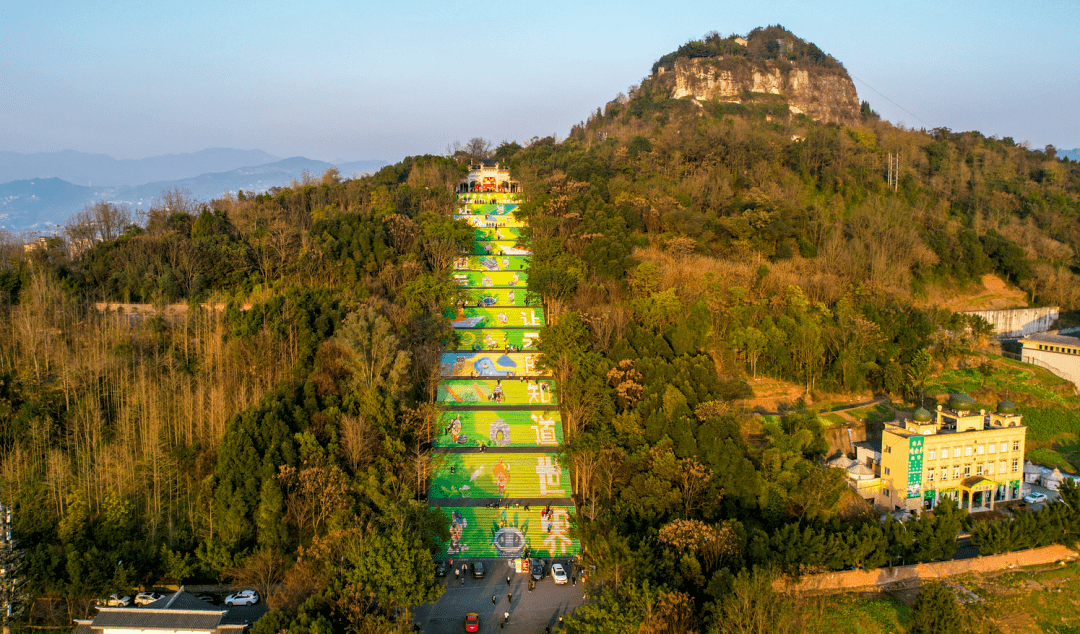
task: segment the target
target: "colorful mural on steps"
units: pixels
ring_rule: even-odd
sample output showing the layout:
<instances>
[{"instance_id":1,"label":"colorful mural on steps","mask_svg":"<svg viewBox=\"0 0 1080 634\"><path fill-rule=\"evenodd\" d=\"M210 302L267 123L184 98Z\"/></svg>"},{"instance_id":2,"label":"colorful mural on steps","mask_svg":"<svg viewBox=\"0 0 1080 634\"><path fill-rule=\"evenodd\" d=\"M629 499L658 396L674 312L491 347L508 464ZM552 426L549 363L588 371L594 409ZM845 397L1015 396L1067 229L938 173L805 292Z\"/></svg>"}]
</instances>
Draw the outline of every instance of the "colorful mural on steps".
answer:
<instances>
[{"instance_id":1,"label":"colorful mural on steps","mask_svg":"<svg viewBox=\"0 0 1080 634\"><path fill-rule=\"evenodd\" d=\"M508 307L473 307L469 306L445 311L444 316L450 320L453 328L490 328L513 327L541 328L545 325L542 309L537 307L512 308Z\"/></svg>"},{"instance_id":2,"label":"colorful mural on steps","mask_svg":"<svg viewBox=\"0 0 1080 634\"><path fill-rule=\"evenodd\" d=\"M516 217L516 194L459 194L460 208L455 216L472 224L476 241L470 256L456 260L454 278L463 289L464 305L445 314L455 331L454 339L440 355L441 380L435 397L442 410L434 444L428 504L442 509L451 537L443 545L443 557L570 556L580 551L580 544L568 536L574 520L570 475L558 454L564 437L554 382L539 368L536 348L545 322L543 308L526 293L530 253L521 241L524 223Z\"/></svg>"},{"instance_id":3,"label":"colorful mural on steps","mask_svg":"<svg viewBox=\"0 0 1080 634\"><path fill-rule=\"evenodd\" d=\"M523 377L550 376L550 371L538 366L539 354L534 352L517 352L489 351L477 352L469 351L451 352L440 353L440 370L442 378L465 377L518 378Z\"/></svg>"},{"instance_id":4,"label":"colorful mural on steps","mask_svg":"<svg viewBox=\"0 0 1080 634\"><path fill-rule=\"evenodd\" d=\"M472 255L508 255L527 256L533 253L516 240L497 240L495 241L479 241L474 243L471 252Z\"/></svg>"},{"instance_id":5,"label":"colorful mural on steps","mask_svg":"<svg viewBox=\"0 0 1080 634\"><path fill-rule=\"evenodd\" d=\"M527 269L528 261L526 256L474 256L455 259L454 266L455 271L482 271L486 272L497 271L522 271Z\"/></svg>"},{"instance_id":6,"label":"colorful mural on steps","mask_svg":"<svg viewBox=\"0 0 1080 634\"><path fill-rule=\"evenodd\" d=\"M453 273L453 280L458 286L470 288L499 287L520 288L523 292L527 285L527 271L494 271L490 272L480 271L463 271Z\"/></svg>"},{"instance_id":7,"label":"colorful mural on steps","mask_svg":"<svg viewBox=\"0 0 1080 634\"><path fill-rule=\"evenodd\" d=\"M514 410L502 411L457 409L442 412L434 446L439 447L526 447L530 446L556 448L560 446L563 440L561 415L558 410Z\"/></svg>"},{"instance_id":8,"label":"colorful mural on steps","mask_svg":"<svg viewBox=\"0 0 1080 634\"><path fill-rule=\"evenodd\" d=\"M484 451L469 453L439 453L433 457L433 468L432 481L439 483L429 491L429 499L481 499L496 498L525 499L548 498L568 498L570 477L567 468L560 464L558 455L549 453L501 453Z\"/></svg>"},{"instance_id":9,"label":"colorful mural on steps","mask_svg":"<svg viewBox=\"0 0 1080 634\"><path fill-rule=\"evenodd\" d=\"M457 557L523 557L528 550L532 556L546 557L570 556L580 551L580 542L568 536L572 509L564 507L547 507L533 506L526 510L520 505L509 508L461 507L449 507L444 509L450 524L450 539L446 546L445 555Z\"/></svg>"},{"instance_id":10,"label":"colorful mural on steps","mask_svg":"<svg viewBox=\"0 0 1080 634\"><path fill-rule=\"evenodd\" d=\"M446 379L437 384L436 404L449 406L462 405L557 405L557 399L554 393L554 382L550 380L522 380L518 378L508 379Z\"/></svg>"},{"instance_id":11,"label":"colorful mural on steps","mask_svg":"<svg viewBox=\"0 0 1080 634\"><path fill-rule=\"evenodd\" d=\"M450 346L453 350L462 351L505 350L509 347L521 350L530 350L538 347L540 331L538 329L532 330L525 328L493 329L455 329L455 340Z\"/></svg>"}]
</instances>

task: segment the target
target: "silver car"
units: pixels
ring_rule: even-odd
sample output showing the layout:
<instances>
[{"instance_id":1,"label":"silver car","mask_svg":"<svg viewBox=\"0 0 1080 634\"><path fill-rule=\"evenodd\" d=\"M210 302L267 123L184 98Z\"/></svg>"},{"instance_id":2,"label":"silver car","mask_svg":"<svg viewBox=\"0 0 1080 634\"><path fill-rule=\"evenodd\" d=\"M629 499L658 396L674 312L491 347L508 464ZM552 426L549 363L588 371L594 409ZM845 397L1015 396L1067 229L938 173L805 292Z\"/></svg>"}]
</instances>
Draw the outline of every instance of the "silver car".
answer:
<instances>
[{"instance_id":1,"label":"silver car","mask_svg":"<svg viewBox=\"0 0 1080 634\"><path fill-rule=\"evenodd\" d=\"M230 595L225 598L224 603L227 606L245 606L257 604L259 601L259 596L255 590L244 590Z\"/></svg>"}]
</instances>

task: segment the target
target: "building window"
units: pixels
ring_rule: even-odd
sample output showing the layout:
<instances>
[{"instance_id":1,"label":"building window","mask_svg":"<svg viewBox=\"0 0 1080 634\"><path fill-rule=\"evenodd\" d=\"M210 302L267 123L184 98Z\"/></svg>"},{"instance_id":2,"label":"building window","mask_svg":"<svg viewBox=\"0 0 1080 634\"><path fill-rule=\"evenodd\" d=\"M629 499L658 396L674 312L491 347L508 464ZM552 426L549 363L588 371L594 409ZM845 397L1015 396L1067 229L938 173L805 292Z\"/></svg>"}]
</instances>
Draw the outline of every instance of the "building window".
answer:
<instances>
[{"instance_id":1,"label":"building window","mask_svg":"<svg viewBox=\"0 0 1080 634\"><path fill-rule=\"evenodd\" d=\"M971 474L971 466L972 465L968 464L964 466L963 473L964 477L969 477Z\"/></svg>"},{"instance_id":2,"label":"building window","mask_svg":"<svg viewBox=\"0 0 1080 634\"><path fill-rule=\"evenodd\" d=\"M936 450L930 449L932 450L928 450L927 454L928 460L932 460L936 459Z\"/></svg>"},{"instance_id":3,"label":"building window","mask_svg":"<svg viewBox=\"0 0 1080 634\"><path fill-rule=\"evenodd\" d=\"M883 489L883 495L886 497L890 497L890 493L889 489Z\"/></svg>"},{"instance_id":4,"label":"building window","mask_svg":"<svg viewBox=\"0 0 1080 634\"><path fill-rule=\"evenodd\" d=\"M1018 470L1018 459L1014 459L1012 460L1011 471L1013 472L1017 472Z\"/></svg>"},{"instance_id":5,"label":"building window","mask_svg":"<svg viewBox=\"0 0 1080 634\"><path fill-rule=\"evenodd\" d=\"M933 482L935 477L935 470L931 468L932 469L928 469L927 474L927 481L929 482Z\"/></svg>"},{"instance_id":6,"label":"building window","mask_svg":"<svg viewBox=\"0 0 1080 634\"><path fill-rule=\"evenodd\" d=\"M1020 441L1016 440L1017 441L1013 441L1013 451L1019 451L1020 449Z\"/></svg>"},{"instance_id":7,"label":"building window","mask_svg":"<svg viewBox=\"0 0 1080 634\"><path fill-rule=\"evenodd\" d=\"M984 467L983 463L980 463L976 465L976 475L981 476L983 475L983 469Z\"/></svg>"},{"instance_id":8,"label":"building window","mask_svg":"<svg viewBox=\"0 0 1080 634\"><path fill-rule=\"evenodd\" d=\"M965 446L964 449L964 455L968 457L972 456L972 447L970 446Z\"/></svg>"},{"instance_id":9,"label":"building window","mask_svg":"<svg viewBox=\"0 0 1080 634\"><path fill-rule=\"evenodd\" d=\"M947 448L942 448L941 453L941 458L946 460L949 456L949 449Z\"/></svg>"},{"instance_id":10,"label":"building window","mask_svg":"<svg viewBox=\"0 0 1080 634\"><path fill-rule=\"evenodd\" d=\"M940 468L940 478L943 482L948 480L948 466L944 466Z\"/></svg>"},{"instance_id":11,"label":"building window","mask_svg":"<svg viewBox=\"0 0 1080 634\"><path fill-rule=\"evenodd\" d=\"M995 462L991 461L987 463L986 468L986 473L991 476L994 472L994 463Z\"/></svg>"},{"instance_id":12,"label":"building window","mask_svg":"<svg viewBox=\"0 0 1080 634\"><path fill-rule=\"evenodd\" d=\"M992 442L988 444L988 453L992 454L995 453L997 444Z\"/></svg>"},{"instance_id":13,"label":"building window","mask_svg":"<svg viewBox=\"0 0 1080 634\"><path fill-rule=\"evenodd\" d=\"M960 475L960 469L959 465L954 465L953 468L953 479L959 479Z\"/></svg>"},{"instance_id":14,"label":"building window","mask_svg":"<svg viewBox=\"0 0 1080 634\"><path fill-rule=\"evenodd\" d=\"M891 446L889 445L885 445L884 448L884 452L887 453L891 453Z\"/></svg>"},{"instance_id":15,"label":"building window","mask_svg":"<svg viewBox=\"0 0 1080 634\"><path fill-rule=\"evenodd\" d=\"M890 468L888 467L884 467L884 474L886 475L890 475L891 473Z\"/></svg>"},{"instance_id":16,"label":"building window","mask_svg":"<svg viewBox=\"0 0 1080 634\"><path fill-rule=\"evenodd\" d=\"M999 462L1000 472L1000 473L1004 474L1006 472L1007 464L1006 460L1002 460Z\"/></svg>"},{"instance_id":17,"label":"building window","mask_svg":"<svg viewBox=\"0 0 1080 634\"><path fill-rule=\"evenodd\" d=\"M1005 454L1008 450L1008 445L1006 441L1002 441L1000 444L1000 452Z\"/></svg>"},{"instance_id":18,"label":"building window","mask_svg":"<svg viewBox=\"0 0 1080 634\"><path fill-rule=\"evenodd\" d=\"M980 443L977 447L976 451L977 455L983 455L985 452L985 445Z\"/></svg>"}]
</instances>

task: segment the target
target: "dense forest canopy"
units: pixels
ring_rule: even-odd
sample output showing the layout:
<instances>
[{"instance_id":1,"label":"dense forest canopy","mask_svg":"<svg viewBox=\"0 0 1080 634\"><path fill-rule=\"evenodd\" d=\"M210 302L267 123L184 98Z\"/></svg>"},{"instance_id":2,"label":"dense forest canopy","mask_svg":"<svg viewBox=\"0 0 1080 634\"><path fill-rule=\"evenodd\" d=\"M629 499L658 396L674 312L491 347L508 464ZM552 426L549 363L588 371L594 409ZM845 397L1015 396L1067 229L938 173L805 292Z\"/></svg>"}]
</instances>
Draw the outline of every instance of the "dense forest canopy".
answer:
<instances>
[{"instance_id":1,"label":"dense forest canopy","mask_svg":"<svg viewBox=\"0 0 1080 634\"><path fill-rule=\"evenodd\" d=\"M751 416L741 404L760 375L798 384L808 404L822 391L884 395L914 404L923 398L931 367L963 356L990 333L986 322L925 301L931 289L958 290L992 272L1020 288L1036 303L1078 308L1080 163L972 131L909 131L880 120L865 104L859 125L844 127L791 115L781 97L734 104L673 100L647 80L573 129L567 138L491 145L479 138L445 156L410 157L369 177L346 180L333 171L257 195L241 193L202 204L170 191L141 219L102 201L73 220L65 235L26 255L12 239L4 241L0 285L5 327L0 333L0 497L13 506L30 594L62 600L66 616L82 616L95 596L162 581L223 580L260 586L274 609L256 627L259 632L406 631L410 609L440 594L429 561L447 523L425 505L439 352L452 334L441 312L460 301L451 266L472 242L473 230L453 217L453 189L476 158L494 157L508 165L525 190L531 295L544 303L549 325L540 332L543 362L556 377L578 510L575 530L599 597L570 620L568 632L606 631L604 623L720 633L739 615L739 601L766 596L777 619L787 604L772 597L771 572L800 573L950 557L965 514L949 506L907 524L864 514L838 472L822 465L828 446L820 418L797 408L772 421ZM777 26L752 31L745 46L711 35L659 60L720 55L793 59L834 69L839 63ZM1057 506L1053 514L1032 514L1018 534L986 531L987 549L1076 539L1077 515ZM138 315L96 309L95 302L144 302L153 308ZM901 157L895 190L884 178L889 154Z\"/></svg>"}]
</instances>

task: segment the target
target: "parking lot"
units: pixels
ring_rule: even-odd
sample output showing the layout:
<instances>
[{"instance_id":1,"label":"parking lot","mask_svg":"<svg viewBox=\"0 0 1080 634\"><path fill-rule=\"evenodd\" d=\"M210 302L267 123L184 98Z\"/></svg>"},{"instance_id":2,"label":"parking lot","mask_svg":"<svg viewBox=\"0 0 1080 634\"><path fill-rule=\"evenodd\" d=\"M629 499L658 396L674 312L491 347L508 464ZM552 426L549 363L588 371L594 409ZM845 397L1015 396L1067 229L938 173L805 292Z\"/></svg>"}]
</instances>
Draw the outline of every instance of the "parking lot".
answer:
<instances>
[{"instance_id":1,"label":"parking lot","mask_svg":"<svg viewBox=\"0 0 1080 634\"><path fill-rule=\"evenodd\" d=\"M446 578L439 579L446 589L437 602L422 606L415 611L416 621L424 632L439 633L464 632L464 616L471 611L479 614L481 621L480 632L500 632L499 623L505 612L510 612L510 621L506 629L511 631L542 634L549 625L554 632L560 616L568 613L584 603L584 586L579 578L577 584L556 585L550 574L537 583L534 590L529 591L529 573L515 573L504 559L478 559L455 560L455 568L464 562L471 568L474 561L483 561L486 574L484 579L473 579L471 573L463 582L455 580L452 570ZM565 559L556 559L547 563L562 563L570 576L575 574L571 563ZM512 579L509 587L506 580L508 573ZM512 601L508 602L507 593L512 593ZM492 595L497 599L493 605Z\"/></svg>"}]
</instances>

